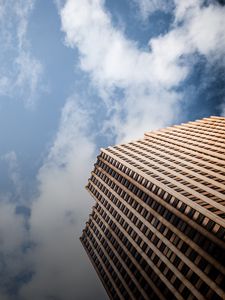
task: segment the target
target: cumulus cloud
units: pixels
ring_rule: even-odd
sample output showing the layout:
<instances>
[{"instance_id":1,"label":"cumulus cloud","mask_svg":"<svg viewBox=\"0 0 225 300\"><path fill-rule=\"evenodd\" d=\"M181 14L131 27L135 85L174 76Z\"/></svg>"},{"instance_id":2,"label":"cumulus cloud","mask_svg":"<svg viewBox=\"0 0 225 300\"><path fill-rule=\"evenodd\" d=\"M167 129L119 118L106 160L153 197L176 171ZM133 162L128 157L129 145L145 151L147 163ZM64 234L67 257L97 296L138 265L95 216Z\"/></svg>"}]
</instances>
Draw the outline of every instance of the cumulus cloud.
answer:
<instances>
[{"instance_id":1,"label":"cumulus cloud","mask_svg":"<svg viewBox=\"0 0 225 300\"><path fill-rule=\"evenodd\" d=\"M81 69L91 74L94 85L97 87L101 95L111 97L112 101L108 104L108 109L116 107L116 112L108 124L114 125L114 130L119 140L126 138L134 138L143 133L148 128L154 128L158 126L162 126L165 116L163 115L159 119L158 109L158 105L163 105L163 111L167 112L167 115L172 115L171 105L174 101L170 95L168 101L163 101L168 95L167 90L185 77L186 73L186 68L176 64L178 57L171 52L172 58L165 55L164 58L156 53L153 48L152 52L139 50L135 42L129 40L117 29L112 26L110 17L104 9L102 1L67 1L66 6L61 10L62 28L66 35L66 41L69 46L78 48L80 52L80 63ZM120 99L119 105L115 107L114 92L116 88L124 89L125 99ZM123 110L125 113L125 120L119 117ZM137 121L141 120L148 120L147 123ZM121 122L124 126L119 126ZM137 129L133 133L133 128ZM174 99L178 98L177 94ZM151 114L151 122L149 117Z\"/></svg>"},{"instance_id":2,"label":"cumulus cloud","mask_svg":"<svg viewBox=\"0 0 225 300\"><path fill-rule=\"evenodd\" d=\"M210 56L214 56L217 58L223 58L225 51L225 34L223 29L224 25L225 8L217 4L210 4L207 6L203 6L203 1L189 1L185 2L177 1L176 6L175 17L176 22L183 21L184 23L183 27L187 34L186 40L200 53L210 58Z\"/></svg>"},{"instance_id":3,"label":"cumulus cloud","mask_svg":"<svg viewBox=\"0 0 225 300\"><path fill-rule=\"evenodd\" d=\"M152 53L149 51L143 51L139 50L136 43L126 38L118 29L114 28L111 22L110 17L105 10L103 5L103 1L77 1L69 0L61 11L62 25L62 29L66 34L66 41L69 46L78 48L80 52L80 62L82 70L92 73L94 82L102 87L117 87L128 88L134 84L138 86L143 84L148 85L158 86L162 84L166 86L170 86L180 80L184 77L181 66L177 71L181 71L178 74L174 72L171 79L171 74L173 70L174 64L179 57L174 53L170 52L171 57L162 56L153 49ZM170 68L163 69L162 67L168 66L171 62ZM160 59L165 59L160 67ZM171 41L171 47L175 48Z\"/></svg>"},{"instance_id":4,"label":"cumulus cloud","mask_svg":"<svg viewBox=\"0 0 225 300\"><path fill-rule=\"evenodd\" d=\"M43 74L43 66L39 60L32 55L30 48L29 40L27 34L28 24L29 18L34 6L34 0L29 0L23 1L19 0L15 1L10 0L8 1L0 0L0 37L1 47L0 60L1 64L0 71L0 95L3 95L16 98L21 97L27 107L32 107L37 99L37 95L40 91L42 72Z\"/></svg>"},{"instance_id":5,"label":"cumulus cloud","mask_svg":"<svg viewBox=\"0 0 225 300\"><path fill-rule=\"evenodd\" d=\"M66 35L66 42L68 46L78 49L80 54L80 68L91 75L93 85L97 88L102 97L111 99L108 109L113 106L114 110L108 123L112 128L117 137L117 142L125 139L136 138L142 135L144 131L164 126L175 118L178 112L175 107L179 105L179 101L183 96L175 91L191 72L193 65L189 60L197 54L204 55L209 62L224 56L224 42L225 34L223 30L225 17L225 8L210 4L203 7L201 1L188 1L185 5L178 1L174 5L175 20L168 32L149 41L149 51L139 49L136 43L128 38L117 28L113 27L110 16L104 6L104 1L97 0L93 1L78 1L68 0L61 10L62 29ZM140 7L149 7L149 13L158 9L155 1L140 1ZM119 105L115 105L115 89L122 89L124 97L119 101Z\"/></svg>"},{"instance_id":6,"label":"cumulus cloud","mask_svg":"<svg viewBox=\"0 0 225 300\"><path fill-rule=\"evenodd\" d=\"M63 108L59 130L50 150L48 158L40 170L38 177L39 181L39 197L35 199L32 208L32 212L30 220L31 234L36 243L36 247L30 254L30 260L34 263L35 273L32 279L21 291L22 299L60 299L71 300L75 298L80 299L103 299L105 296L100 294L98 286L100 283L96 282L96 278L93 270L90 270L89 263L79 241L79 237L84 223L92 203L86 193L84 187L87 182L87 177L92 166L95 155L95 145L88 133L87 129L89 125L89 117L86 111L82 110L75 99L71 97ZM89 288L85 288L88 282Z\"/></svg>"}]
</instances>

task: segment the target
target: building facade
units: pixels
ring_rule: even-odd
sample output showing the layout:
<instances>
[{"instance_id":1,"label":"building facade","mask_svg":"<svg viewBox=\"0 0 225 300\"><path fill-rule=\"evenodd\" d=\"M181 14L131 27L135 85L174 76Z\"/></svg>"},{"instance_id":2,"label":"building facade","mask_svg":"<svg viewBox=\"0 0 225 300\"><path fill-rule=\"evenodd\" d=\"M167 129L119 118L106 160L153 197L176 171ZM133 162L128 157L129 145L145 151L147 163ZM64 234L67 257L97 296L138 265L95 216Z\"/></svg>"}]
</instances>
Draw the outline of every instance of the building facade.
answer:
<instances>
[{"instance_id":1,"label":"building facade","mask_svg":"<svg viewBox=\"0 0 225 300\"><path fill-rule=\"evenodd\" d=\"M88 183L87 189L96 201L85 228L80 239L110 298L119 299L225 299L225 118L219 117L209 117L201 120L146 133L143 139L128 143L102 149Z\"/></svg>"}]
</instances>

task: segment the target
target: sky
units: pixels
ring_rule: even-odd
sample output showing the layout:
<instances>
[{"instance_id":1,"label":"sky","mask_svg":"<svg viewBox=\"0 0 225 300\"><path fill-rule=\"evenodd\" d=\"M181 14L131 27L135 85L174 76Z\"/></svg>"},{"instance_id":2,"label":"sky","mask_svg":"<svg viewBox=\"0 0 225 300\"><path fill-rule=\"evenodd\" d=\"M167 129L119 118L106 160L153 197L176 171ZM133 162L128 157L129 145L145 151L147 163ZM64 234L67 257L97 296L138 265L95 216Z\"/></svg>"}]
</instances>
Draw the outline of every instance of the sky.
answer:
<instances>
[{"instance_id":1,"label":"sky","mask_svg":"<svg viewBox=\"0 0 225 300\"><path fill-rule=\"evenodd\" d=\"M213 115L225 115L225 2L221 0L216 1L190 0L185 1L171 0L0 0L0 189L0 300L39 300L108 299L105 292L79 241L79 237L91 211L94 201L84 188L101 147L142 138L144 132Z\"/></svg>"}]
</instances>

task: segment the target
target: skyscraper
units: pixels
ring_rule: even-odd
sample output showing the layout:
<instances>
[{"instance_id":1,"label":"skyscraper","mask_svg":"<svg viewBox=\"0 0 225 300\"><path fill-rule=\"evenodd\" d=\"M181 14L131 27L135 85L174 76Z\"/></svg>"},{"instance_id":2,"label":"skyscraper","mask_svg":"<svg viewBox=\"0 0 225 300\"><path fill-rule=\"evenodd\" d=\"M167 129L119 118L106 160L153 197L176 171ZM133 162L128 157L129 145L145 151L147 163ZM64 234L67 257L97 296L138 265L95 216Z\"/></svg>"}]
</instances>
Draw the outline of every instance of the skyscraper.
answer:
<instances>
[{"instance_id":1,"label":"skyscraper","mask_svg":"<svg viewBox=\"0 0 225 300\"><path fill-rule=\"evenodd\" d=\"M143 139L128 143L102 149L88 183L87 188L96 201L89 219L81 237L81 241L110 298L119 299L225 299L225 118L219 117L209 117L201 120L146 133Z\"/></svg>"}]
</instances>

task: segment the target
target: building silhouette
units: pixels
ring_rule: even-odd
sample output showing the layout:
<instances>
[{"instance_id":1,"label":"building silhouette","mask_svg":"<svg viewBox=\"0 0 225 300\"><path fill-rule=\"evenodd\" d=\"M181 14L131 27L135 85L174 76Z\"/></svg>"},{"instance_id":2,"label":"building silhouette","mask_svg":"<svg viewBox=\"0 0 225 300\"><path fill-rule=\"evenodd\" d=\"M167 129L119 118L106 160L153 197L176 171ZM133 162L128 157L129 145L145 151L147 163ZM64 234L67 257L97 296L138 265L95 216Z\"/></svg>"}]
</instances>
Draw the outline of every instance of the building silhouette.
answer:
<instances>
[{"instance_id":1,"label":"building silhouette","mask_svg":"<svg viewBox=\"0 0 225 300\"><path fill-rule=\"evenodd\" d=\"M80 239L110 298L119 299L225 299L225 118L219 117L209 117L201 120L146 133L143 139L128 143L102 149L88 183L87 189L96 201L85 228Z\"/></svg>"}]
</instances>

